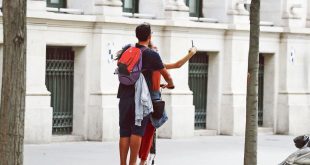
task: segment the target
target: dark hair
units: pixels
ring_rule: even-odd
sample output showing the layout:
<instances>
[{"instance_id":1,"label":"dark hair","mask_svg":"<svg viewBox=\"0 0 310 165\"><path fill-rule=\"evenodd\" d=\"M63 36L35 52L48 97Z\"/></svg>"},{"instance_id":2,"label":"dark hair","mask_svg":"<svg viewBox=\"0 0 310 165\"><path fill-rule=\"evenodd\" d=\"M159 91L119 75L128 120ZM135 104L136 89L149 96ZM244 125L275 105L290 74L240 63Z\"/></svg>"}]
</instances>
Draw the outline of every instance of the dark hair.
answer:
<instances>
[{"instance_id":1,"label":"dark hair","mask_svg":"<svg viewBox=\"0 0 310 165\"><path fill-rule=\"evenodd\" d=\"M296 147L300 149L301 148L305 146L309 141L309 136L305 135L300 135L302 136L299 136L295 138L294 138L293 142L294 141Z\"/></svg>"},{"instance_id":2,"label":"dark hair","mask_svg":"<svg viewBox=\"0 0 310 165\"><path fill-rule=\"evenodd\" d=\"M151 42L149 42L148 47L148 48L153 49L154 47L153 43Z\"/></svg>"},{"instance_id":3,"label":"dark hair","mask_svg":"<svg viewBox=\"0 0 310 165\"><path fill-rule=\"evenodd\" d=\"M151 34L151 27L149 23L143 23L139 25L138 25L135 30L136 32L136 37L137 37L139 41L146 41Z\"/></svg>"}]
</instances>

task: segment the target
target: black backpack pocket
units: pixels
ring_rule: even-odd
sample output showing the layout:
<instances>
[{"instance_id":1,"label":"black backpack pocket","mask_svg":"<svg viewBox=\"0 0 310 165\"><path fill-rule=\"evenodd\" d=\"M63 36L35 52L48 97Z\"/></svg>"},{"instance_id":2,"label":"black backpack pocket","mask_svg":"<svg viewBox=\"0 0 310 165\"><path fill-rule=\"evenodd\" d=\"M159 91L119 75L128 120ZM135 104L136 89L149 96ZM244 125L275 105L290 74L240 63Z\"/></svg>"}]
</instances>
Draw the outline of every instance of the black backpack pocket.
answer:
<instances>
[{"instance_id":1,"label":"black backpack pocket","mask_svg":"<svg viewBox=\"0 0 310 165\"><path fill-rule=\"evenodd\" d=\"M153 105L153 110L154 110L152 114L152 117L156 119L160 119L163 115L165 107L165 101L159 100L154 100L152 101Z\"/></svg>"}]
</instances>

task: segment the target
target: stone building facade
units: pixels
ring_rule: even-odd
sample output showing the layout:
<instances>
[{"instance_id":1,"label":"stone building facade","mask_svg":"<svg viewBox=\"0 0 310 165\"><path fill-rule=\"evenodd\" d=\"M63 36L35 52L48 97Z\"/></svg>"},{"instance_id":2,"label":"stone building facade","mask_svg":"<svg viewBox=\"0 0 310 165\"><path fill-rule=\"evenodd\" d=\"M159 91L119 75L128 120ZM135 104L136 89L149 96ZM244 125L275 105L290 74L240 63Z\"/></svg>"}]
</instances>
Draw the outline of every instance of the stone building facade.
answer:
<instances>
[{"instance_id":1,"label":"stone building facade","mask_svg":"<svg viewBox=\"0 0 310 165\"><path fill-rule=\"evenodd\" d=\"M111 58L111 54L126 44L136 42L134 30L137 25L143 22L148 22L152 25L153 41L157 46L164 62L173 62L185 55L193 42L199 51L191 61L178 70L170 70L176 86L174 90L163 90L169 121L158 132L159 136L165 138L182 138L200 135L220 134L229 135L243 135L245 131L246 89L248 51L249 39L249 0L101 0L28 0L27 86L25 128L25 143L48 143L56 139L67 140L73 137L83 140L108 141L118 139L118 100L116 96L118 84L117 76L113 75L116 64ZM260 74L259 91L260 127L269 129L275 134L310 134L310 0L261 0ZM1 32L0 43L4 42Z\"/></svg>"}]
</instances>

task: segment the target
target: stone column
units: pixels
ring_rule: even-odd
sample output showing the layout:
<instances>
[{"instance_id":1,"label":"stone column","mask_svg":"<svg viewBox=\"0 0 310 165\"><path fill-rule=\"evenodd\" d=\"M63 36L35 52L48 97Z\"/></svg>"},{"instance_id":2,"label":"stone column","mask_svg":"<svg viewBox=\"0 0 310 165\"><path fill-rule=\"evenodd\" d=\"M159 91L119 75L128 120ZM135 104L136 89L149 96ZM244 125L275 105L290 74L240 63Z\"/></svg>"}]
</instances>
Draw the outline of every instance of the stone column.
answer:
<instances>
[{"instance_id":1,"label":"stone column","mask_svg":"<svg viewBox=\"0 0 310 165\"><path fill-rule=\"evenodd\" d=\"M25 114L25 130L24 139L25 143L47 143L51 142L52 134L52 109L50 106L50 93L47 89L45 83L45 75L46 53L46 46L45 35L46 25L42 24L33 25L29 24L27 28L27 47L27 53L26 84L26 91ZM2 77L2 72L3 44L0 48L0 77ZM0 79L0 86L2 83L2 79ZM30 18L27 22L31 22ZM0 36L2 39L2 34Z\"/></svg>"},{"instance_id":2,"label":"stone column","mask_svg":"<svg viewBox=\"0 0 310 165\"><path fill-rule=\"evenodd\" d=\"M185 0L176 0L176 2L175 2L177 7L179 11L189 11L189 9L186 5L184 1Z\"/></svg>"},{"instance_id":3,"label":"stone column","mask_svg":"<svg viewBox=\"0 0 310 165\"><path fill-rule=\"evenodd\" d=\"M310 124L309 118L310 114L309 92L308 88L309 82L307 81L307 77L309 69L307 67L309 63L307 54L309 51L307 38L299 34L287 33L282 35L281 40L279 62L279 83L278 102L276 114L277 115L276 128L276 133L281 134L289 134L293 135L308 134L310 133L310 128L304 126Z\"/></svg>"},{"instance_id":4,"label":"stone column","mask_svg":"<svg viewBox=\"0 0 310 165\"><path fill-rule=\"evenodd\" d=\"M139 13L142 14L147 14L154 15L157 19L161 19L165 18L165 1L161 0L139 0Z\"/></svg>"},{"instance_id":5,"label":"stone column","mask_svg":"<svg viewBox=\"0 0 310 165\"><path fill-rule=\"evenodd\" d=\"M173 69L169 71L174 81L175 85L175 89L171 90L163 90L163 99L166 103L165 109L167 113L169 119L158 131L158 136L165 138L179 138L192 137L194 134L194 123L195 109L193 105L193 97L188 85L188 64L186 64L178 69ZM177 61L186 51L189 46L189 42L188 38L183 36L184 32L180 29L176 28L166 28L164 33L162 33L163 37L159 46L160 54L164 62L168 62L166 63Z\"/></svg>"},{"instance_id":6,"label":"stone column","mask_svg":"<svg viewBox=\"0 0 310 165\"><path fill-rule=\"evenodd\" d=\"M46 68L46 40L45 36L46 26L45 24L41 24L33 25L29 24L27 30L27 42L30 44L27 44L27 65L26 94L25 117L25 143L47 143L51 142L52 132L52 121L53 117L52 108L50 105L51 98L50 93L47 89L45 84ZM30 18L27 22L31 22Z\"/></svg>"},{"instance_id":7,"label":"stone column","mask_svg":"<svg viewBox=\"0 0 310 165\"><path fill-rule=\"evenodd\" d=\"M308 3L307 8L307 27L310 27L310 0L307 0L307 5Z\"/></svg>"},{"instance_id":8,"label":"stone column","mask_svg":"<svg viewBox=\"0 0 310 165\"><path fill-rule=\"evenodd\" d=\"M95 0L95 14L97 15L114 16L122 16L122 4L121 0Z\"/></svg>"},{"instance_id":9,"label":"stone column","mask_svg":"<svg viewBox=\"0 0 310 165\"><path fill-rule=\"evenodd\" d=\"M183 11L188 11L188 8L185 3L184 0L167 0L166 3L165 9L168 10L176 10L180 11L185 10Z\"/></svg>"},{"instance_id":10,"label":"stone column","mask_svg":"<svg viewBox=\"0 0 310 165\"><path fill-rule=\"evenodd\" d=\"M222 78L223 82L221 106L221 113L220 122L221 120L220 129L220 134L229 135L244 135L245 128L246 106L246 92L247 72L248 50L248 45L249 41L248 32L242 31L227 31L225 37L225 48L223 67L223 71ZM238 47L242 47L244 49L239 49Z\"/></svg>"},{"instance_id":11,"label":"stone column","mask_svg":"<svg viewBox=\"0 0 310 165\"><path fill-rule=\"evenodd\" d=\"M305 7L308 5L299 0L284 0L283 7L282 17L284 26L293 27L305 27L306 23L306 14Z\"/></svg>"},{"instance_id":12,"label":"stone column","mask_svg":"<svg viewBox=\"0 0 310 165\"><path fill-rule=\"evenodd\" d=\"M275 26L297 27L305 27L307 14L306 9L307 4L302 0L276 0L272 1L266 0L262 0L261 3L261 21L266 21L274 23Z\"/></svg>"},{"instance_id":13,"label":"stone column","mask_svg":"<svg viewBox=\"0 0 310 165\"><path fill-rule=\"evenodd\" d=\"M186 3L182 0L168 0L165 5L165 17L168 19L176 19L181 20L179 19L185 20L189 18L189 8L184 4Z\"/></svg>"},{"instance_id":14,"label":"stone column","mask_svg":"<svg viewBox=\"0 0 310 165\"><path fill-rule=\"evenodd\" d=\"M26 0L28 1L27 5L28 11L45 11L46 9L46 0Z\"/></svg>"},{"instance_id":15,"label":"stone column","mask_svg":"<svg viewBox=\"0 0 310 165\"><path fill-rule=\"evenodd\" d=\"M247 1L249 0L219 0L215 1L203 0L203 5L204 3L203 9L204 17L216 19L220 22L236 24L248 24L249 22L249 11L246 10L245 5L246 4L251 3Z\"/></svg>"},{"instance_id":16,"label":"stone column","mask_svg":"<svg viewBox=\"0 0 310 165\"><path fill-rule=\"evenodd\" d=\"M110 51L116 52L112 50L120 50L125 45L129 43L134 43L136 40L133 33L136 25L126 25L126 29L119 29L120 26L124 26L124 24L121 25L104 23L97 23L94 29L92 51L91 55L88 58L90 62L89 77L89 89L90 91L88 107L88 140L103 141L112 141L118 139L119 135L119 120L118 111L119 113L118 104L117 93L119 82L117 76L113 74L115 70L116 63L111 58Z\"/></svg>"},{"instance_id":17,"label":"stone column","mask_svg":"<svg viewBox=\"0 0 310 165\"><path fill-rule=\"evenodd\" d=\"M174 0L167 0L165 6L165 10L177 10L176 1Z\"/></svg>"},{"instance_id":18,"label":"stone column","mask_svg":"<svg viewBox=\"0 0 310 165\"><path fill-rule=\"evenodd\" d=\"M155 0L157 1L151 0L140 0L139 3L139 13L144 14L149 14L153 15L158 19L166 19L164 18L172 19L188 19L189 15L189 9L185 4L183 0L165 0L167 1L159 0Z\"/></svg>"}]
</instances>

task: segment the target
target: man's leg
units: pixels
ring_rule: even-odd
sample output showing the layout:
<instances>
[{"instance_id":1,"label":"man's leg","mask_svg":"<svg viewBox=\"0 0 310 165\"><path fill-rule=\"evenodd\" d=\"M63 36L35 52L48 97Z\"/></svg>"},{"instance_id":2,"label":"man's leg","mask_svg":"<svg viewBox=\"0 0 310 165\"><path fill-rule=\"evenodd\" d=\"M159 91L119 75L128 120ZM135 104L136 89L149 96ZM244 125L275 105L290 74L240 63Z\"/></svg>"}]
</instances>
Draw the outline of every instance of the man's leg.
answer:
<instances>
[{"instance_id":1,"label":"man's leg","mask_svg":"<svg viewBox=\"0 0 310 165\"><path fill-rule=\"evenodd\" d=\"M119 116L120 136L119 144L120 164L123 165L127 165L127 157L129 149L130 143L130 137L132 133L131 130L131 126L134 121L134 99L132 98L128 98L122 99L121 97L119 104Z\"/></svg>"},{"instance_id":2,"label":"man's leg","mask_svg":"<svg viewBox=\"0 0 310 165\"><path fill-rule=\"evenodd\" d=\"M120 137L119 143L120 159L120 165L127 165L126 162L129 148L130 142L130 138L128 137Z\"/></svg>"},{"instance_id":3,"label":"man's leg","mask_svg":"<svg viewBox=\"0 0 310 165\"><path fill-rule=\"evenodd\" d=\"M136 165L136 163L140 147L141 143L141 141L142 137L138 135L133 135L135 134L131 135L130 140L130 160L129 165Z\"/></svg>"},{"instance_id":4,"label":"man's leg","mask_svg":"<svg viewBox=\"0 0 310 165\"><path fill-rule=\"evenodd\" d=\"M145 116L147 117L144 117L141 123L141 126L136 126L134 122L133 123L132 129L132 133L130 137L130 161L129 165L136 165L137 159L139 152L141 144L142 138L144 134L146 127L146 126L150 119L149 120L149 116Z\"/></svg>"}]
</instances>

